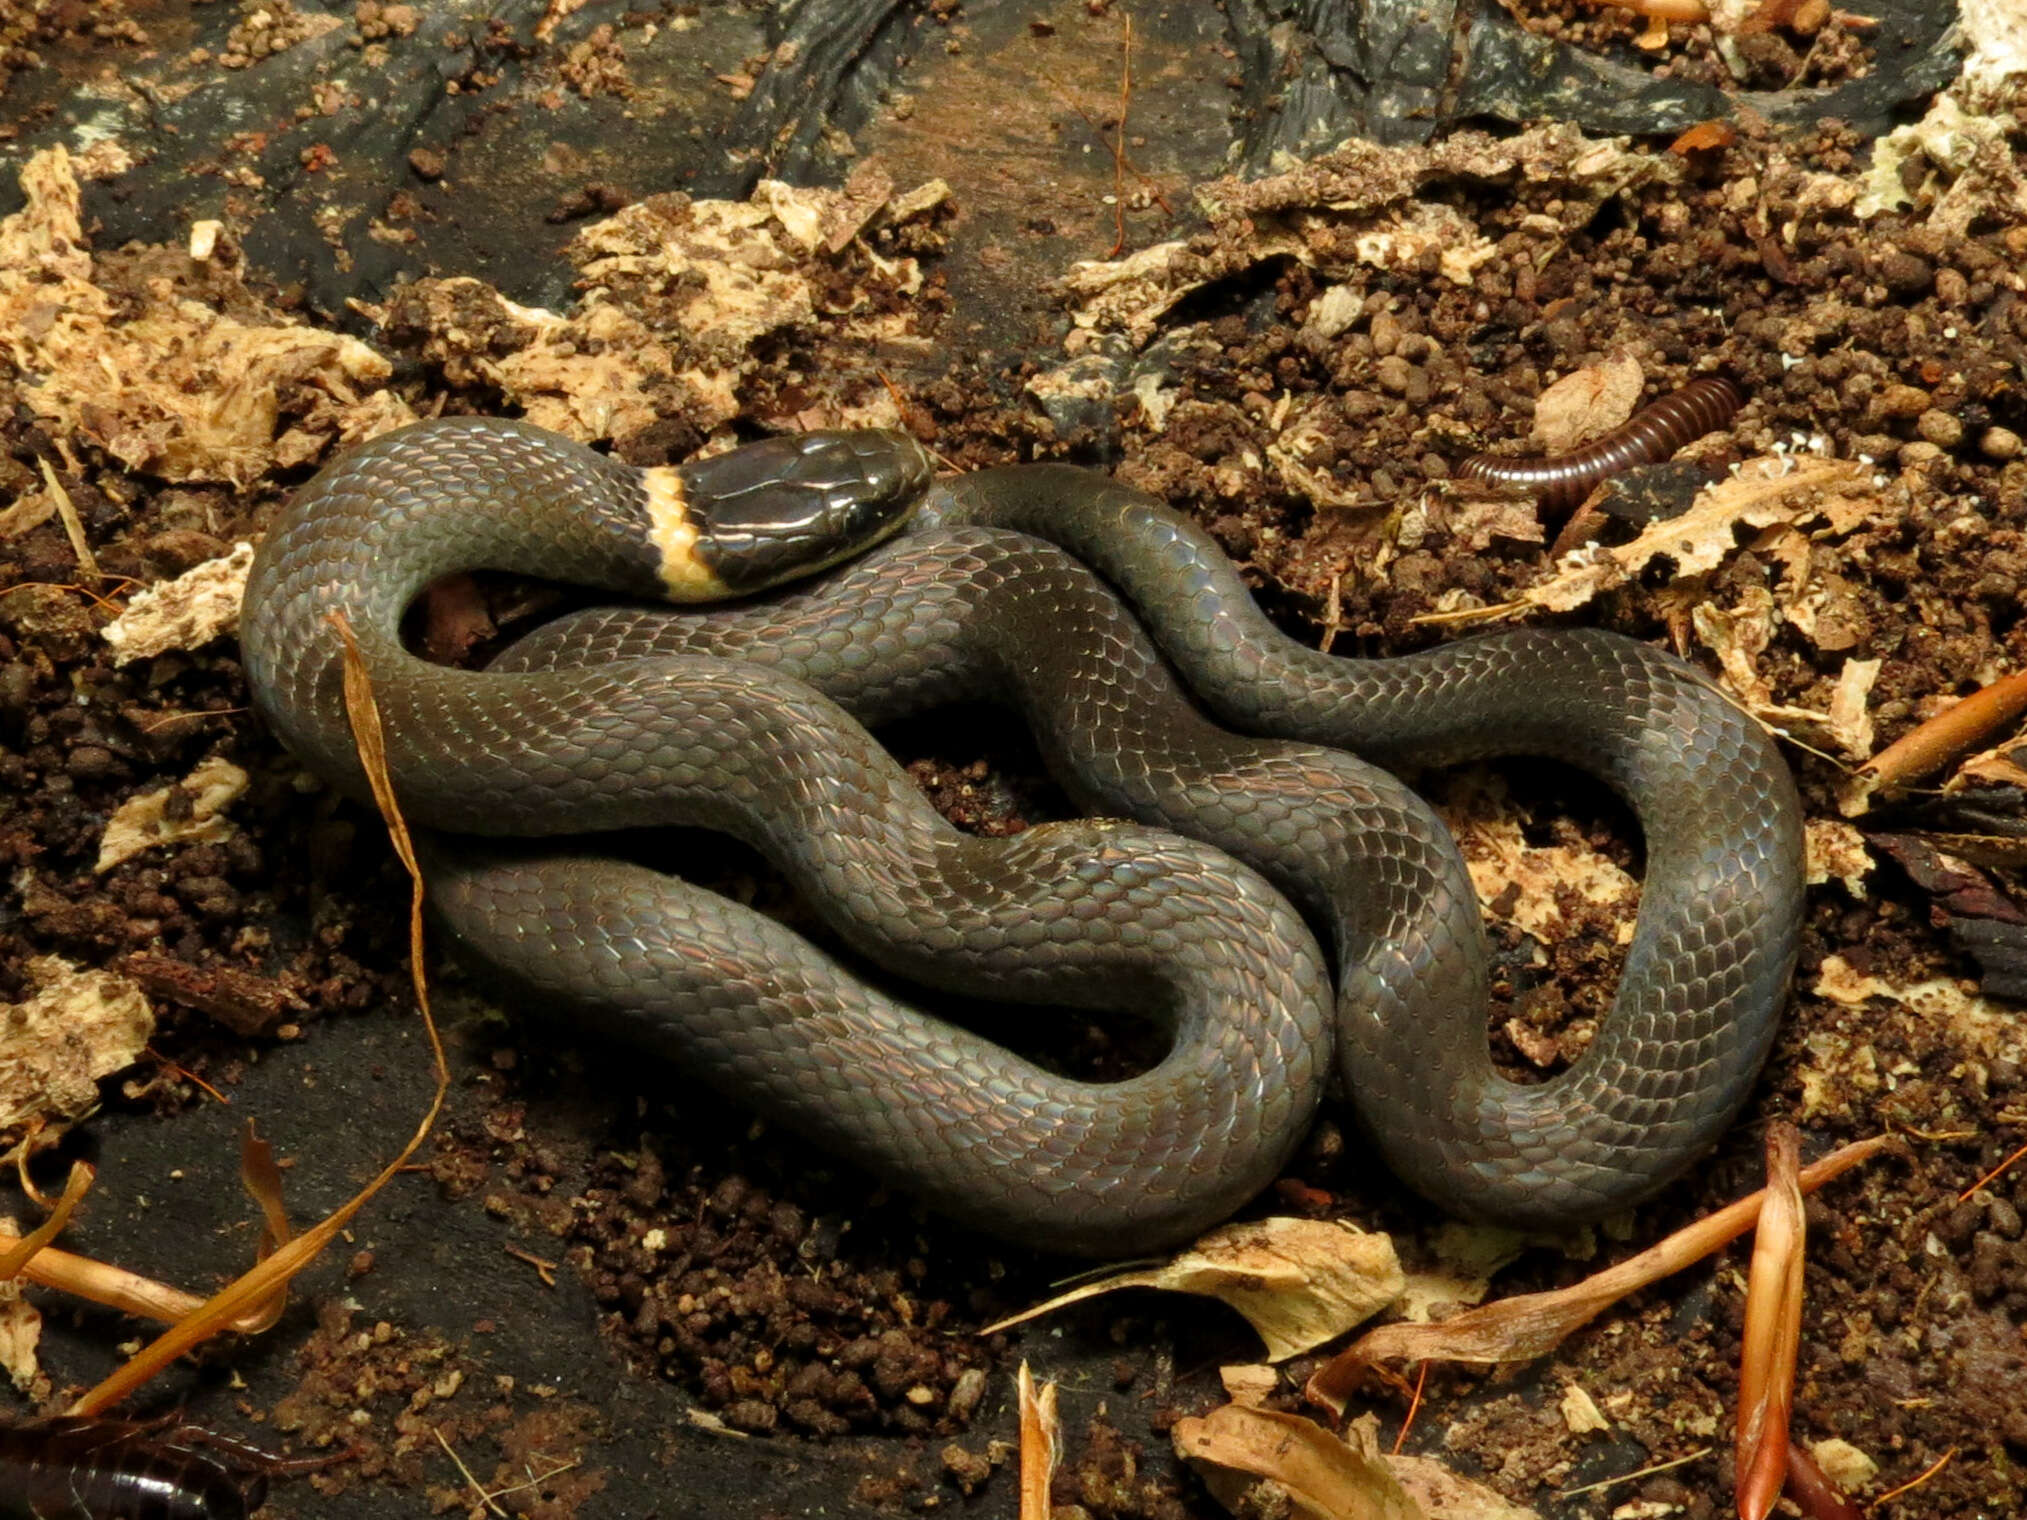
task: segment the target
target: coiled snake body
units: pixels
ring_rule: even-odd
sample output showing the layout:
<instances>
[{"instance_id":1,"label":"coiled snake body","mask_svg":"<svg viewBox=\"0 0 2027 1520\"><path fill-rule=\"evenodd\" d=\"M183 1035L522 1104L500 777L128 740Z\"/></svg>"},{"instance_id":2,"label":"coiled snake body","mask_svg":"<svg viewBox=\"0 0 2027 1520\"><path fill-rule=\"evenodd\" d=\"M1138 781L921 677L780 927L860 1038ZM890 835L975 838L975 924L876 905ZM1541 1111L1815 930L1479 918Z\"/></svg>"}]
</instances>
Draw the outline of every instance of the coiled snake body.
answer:
<instances>
[{"instance_id":1,"label":"coiled snake body","mask_svg":"<svg viewBox=\"0 0 2027 1520\"><path fill-rule=\"evenodd\" d=\"M498 568L654 595L675 583L642 526L652 492L639 473L520 423L421 423L352 452L309 485L262 545L242 618L249 675L261 710L305 764L358 794L327 610L341 607L359 634L383 711L397 791L415 820L472 835L563 835L660 823L700 824L742 837L778 865L837 934L882 968L961 995L1153 1009L1174 1024L1171 1053L1149 1073L1113 1085L1069 1082L899 1003L767 918L662 875L569 846L433 850L431 894L454 935L538 999L655 1048L974 1225L1038 1247L1115 1255L1177 1241L1225 1216L1276 1174L1315 1111L1333 1042L1363 1129L1402 1178L1454 1213L1531 1226L1587 1219L1646 1197L1703 1152L1736 1114L1770 1045L1797 945L1801 896L1800 810L1790 775L1764 734L1686 664L1603 632L1527 630L1388 661L1345 660L1301 647L1272 628L1209 539L1147 496L1067 466L1013 466L936 486L911 530L799 590L717 610L593 610L538 632L485 673L441 670L402 651L398 618L424 583L458 569ZM1646 887L1616 1003L1584 1058L1551 1082L1518 1087L1495 1073L1483 1035L1489 970L1476 899L1452 840L1422 801L1382 769L1522 752L1576 763L1627 797L1647 838ZM1139 822L1049 824L1008 840L970 839L946 825L859 726L979 694L1018 705L1067 791L1091 812ZM816 435L767 447L911 494L927 467L892 435ZM1316 944L1277 886L1327 932L1338 968L1335 995Z\"/></svg>"}]
</instances>

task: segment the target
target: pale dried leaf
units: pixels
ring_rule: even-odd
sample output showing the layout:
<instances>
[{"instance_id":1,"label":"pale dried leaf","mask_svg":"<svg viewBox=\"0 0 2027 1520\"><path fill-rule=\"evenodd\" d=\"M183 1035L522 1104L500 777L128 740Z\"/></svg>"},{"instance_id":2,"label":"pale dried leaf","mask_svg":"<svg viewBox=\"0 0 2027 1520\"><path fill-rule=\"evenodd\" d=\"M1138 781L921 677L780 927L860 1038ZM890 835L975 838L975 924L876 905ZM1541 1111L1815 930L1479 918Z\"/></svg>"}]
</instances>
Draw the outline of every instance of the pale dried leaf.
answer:
<instances>
[{"instance_id":1,"label":"pale dried leaf","mask_svg":"<svg viewBox=\"0 0 2027 1520\"><path fill-rule=\"evenodd\" d=\"M103 872L151 848L170 843L216 843L231 837L236 829L222 812L242 795L250 782L246 772L221 757L213 756L201 762L183 781L130 798L116 810L106 824L94 870ZM188 799L187 814L179 801L172 816L171 803L179 797Z\"/></svg>"},{"instance_id":2,"label":"pale dried leaf","mask_svg":"<svg viewBox=\"0 0 2027 1520\"><path fill-rule=\"evenodd\" d=\"M1644 387L1645 375L1639 360L1621 350L1603 364L1579 369L1546 388L1536 400L1531 438L1535 448L1550 454L1568 451L1623 424L1631 417Z\"/></svg>"},{"instance_id":3,"label":"pale dried leaf","mask_svg":"<svg viewBox=\"0 0 2027 1520\"><path fill-rule=\"evenodd\" d=\"M1219 1368L1220 1381L1229 1400L1237 1405L1258 1406L1263 1404L1279 1387L1279 1374L1273 1366L1264 1364L1233 1364Z\"/></svg>"},{"instance_id":4,"label":"pale dried leaf","mask_svg":"<svg viewBox=\"0 0 2027 1520\"><path fill-rule=\"evenodd\" d=\"M1470 285L1477 270L1497 256L1497 245L1480 233L1475 224L1448 203L1415 201L1354 238L1352 247L1361 261L1387 271L1415 274L1433 254L1439 274L1461 287Z\"/></svg>"},{"instance_id":5,"label":"pale dried leaf","mask_svg":"<svg viewBox=\"0 0 2027 1520\"><path fill-rule=\"evenodd\" d=\"M1245 1316L1263 1338L1270 1362L1284 1360L1338 1336L1394 1302L1405 1283L1391 1238L1367 1233L1341 1223L1278 1217L1227 1226L1209 1234L1162 1268L1121 1273L1079 1287L980 1332L995 1333L1076 1302L1124 1288L1151 1288L1219 1298Z\"/></svg>"},{"instance_id":6,"label":"pale dried leaf","mask_svg":"<svg viewBox=\"0 0 2027 1520\"><path fill-rule=\"evenodd\" d=\"M253 556L253 546L241 541L226 555L201 563L174 579L153 585L136 594L119 615L101 631L112 650L115 666L174 650L195 650L234 628Z\"/></svg>"},{"instance_id":7,"label":"pale dried leaf","mask_svg":"<svg viewBox=\"0 0 2027 1520\"><path fill-rule=\"evenodd\" d=\"M2019 743L2016 737L2002 745L1973 756L1960 765L1945 785L1945 791L1956 791L1975 786L2005 785L2027 789L2027 767L2023 767L2018 758Z\"/></svg>"},{"instance_id":8,"label":"pale dried leaf","mask_svg":"<svg viewBox=\"0 0 2027 1520\"><path fill-rule=\"evenodd\" d=\"M1756 1193L1680 1229L1652 1247L1567 1288L1517 1296L1464 1312L1444 1322L1418 1325L1390 1323L1369 1331L1308 1380L1304 1392L1313 1401L1339 1411L1375 1362L1403 1359L1457 1361L1483 1365L1530 1360L1548 1354L1567 1336L1627 1294L1704 1258L1753 1226L1765 1194ZM1887 1136L1842 1147L1804 1170L1801 1184L1807 1192L1873 1156L1892 1143Z\"/></svg>"},{"instance_id":9,"label":"pale dried leaf","mask_svg":"<svg viewBox=\"0 0 2027 1520\"><path fill-rule=\"evenodd\" d=\"M1853 900L1863 900L1865 896L1864 879L1874 866L1864 835L1849 823L1823 818L1809 818L1804 825L1806 881L1813 886L1836 880Z\"/></svg>"},{"instance_id":10,"label":"pale dried leaf","mask_svg":"<svg viewBox=\"0 0 2027 1520\"><path fill-rule=\"evenodd\" d=\"M1502 782L1494 778L1458 787L1441 811L1457 840L1481 903L1498 906L1495 915L1545 944L1559 943L1575 928L1570 910L1582 902L1616 914L1618 942L1630 942L1639 895L1639 882L1612 861L1584 844L1535 845L1527 838L1525 813L1512 805Z\"/></svg>"},{"instance_id":11,"label":"pale dried leaf","mask_svg":"<svg viewBox=\"0 0 2027 1520\"><path fill-rule=\"evenodd\" d=\"M1545 541L1545 533L1539 514L1532 503L1504 498L1474 498L1459 501L1450 515L1448 525L1454 541L1472 552L1483 552L1497 539L1513 543L1538 544Z\"/></svg>"},{"instance_id":12,"label":"pale dried leaf","mask_svg":"<svg viewBox=\"0 0 2027 1520\"><path fill-rule=\"evenodd\" d=\"M1238 1514L1253 1480L1265 1479L1284 1490L1297 1513L1318 1520L1428 1520L1425 1511L1407 1492L1378 1450L1371 1423L1355 1422L1344 1440L1302 1416L1230 1404L1212 1411L1207 1417L1178 1420L1171 1433L1177 1452L1197 1469L1222 1505Z\"/></svg>"},{"instance_id":13,"label":"pale dried leaf","mask_svg":"<svg viewBox=\"0 0 2027 1520\"><path fill-rule=\"evenodd\" d=\"M83 970L54 956L30 959L25 967L36 989L24 1002L0 1007L0 1135L15 1141L26 1126L38 1128L37 1143L44 1143L97 1107L99 1080L135 1064L153 1033L154 1017L147 999L132 981L109 972Z\"/></svg>"},{"instance_id":14,"label":"pale dried leaf","mask_svg":"<svg viewBox=\"0 0 2027 1520\"><path fill-rule=\"evenodd\" d=\"M1604 1415L1588 1392L1575 1382L1566 1385L1559 1406L1566 1428L1574 1435L1611 1429L1611 1423Z\"/></svg>"},{"instance_id":15,"label":"pale dried leaf","mask_svg":"<svg viewBox=\"0 0 2027 1520\"><path fill-rule=\"evenodd\" d=\"M39 1311L23 1294L23 1283L17 1280L0 1282L0 1369L4 1369L17 1391L26 1394L31 1391L41 1371L37 1357L42 1321Z\"/></svg>"},{"instance_id":16,"label":"pale dried leaf","mask_svg":"<svg viewBox=\"0 0 2027 1520\"><path fill-rule=\"evenodd\" d=\"M31 531L57 514L57 501L53 493L44 489L24 492L12 503L0 511L0 541Z\"/></svg>"},{"instance_id":17,"label":"pale dried leaf","mask_svg":"<svg viewBox=\"0 0 2027 1520\"><path fill-rule=\"evenodd\" d=\"M1843 1439L1833 1437L1810 1443L1810 1452L1827 1477L1847 1493L1862 1490L1871 1484L1879 1470L1877 1462L1859 1448Z\"/></svg>"},{"instance_id":18,"label":"pale dried leaf","mask_svg":"<svg viewBox=\"0 0 2027 1520\"><path fill-rule=\"evenodd\" d=\"M271 317L253 322L184 296L169 279L153 280L130 302L116 303L95 284L91 246L80 224L76 161L58 147L36 153L19 175L27 205L0 223L0 351L25 376L20 397L54 432L95 442L129 467L175 481L222 481L244 487L267 471L286 405L289 426L323 443L343 432L353 411L390 378L390 363L355 338ZM257 312L259 303L247 292L244 306Z\"/></svg>"},{"instance_id":19,"label":"pale dried leaf","mask_svg":"<svg viewBox=\"0 0 2027 1520\"><path fill-rule=\"evenodd\" d=\"M1431 1520L1539 1520L1538 1512L1527 1506L1517 1504L1487 1486L1458 1475L1433 1458L1407 1455L1388 1455L1386 1463L1409 1496L1419 1503Z\"/></svg>"},{"instance_id":20,"label":"pale dried leaf","mask_svg":"<svg viewBox=\"0 0 2027 1520\"><path fill-rule=\"evenodd\" d=\"M1864 503L1877 490L1870 466L1813 457L1780 456L1747 461L1733 477L1702 491L1685 514L1651 524L1629 543L1613 549L1599 546L1572 552L1551 579L1522 593L1522 603L1547 610L1566 611L1582 605L1600 592L1641 573L1657 559L1671 561L1678 579L1706 574L1736 552L1739 530L1813 521L1862 520Z\"/></svg>"},{"instance_id":21,"label":"pale dried leaf","mask_svg":"<svg viewBox=\"0 0 2027 1520\"><path fill-rule=\"evenodd\" d=\"M1523 1253L1531 1239L1526 1233L1502 1227L1447 1221L1432 1232L1428 1242L1435 1261L1409 1272L1396 1310L1406 1322L1423 1323L1443 1314L1484 1302L1494 1276Z\"/></svg>"}]
</instances>

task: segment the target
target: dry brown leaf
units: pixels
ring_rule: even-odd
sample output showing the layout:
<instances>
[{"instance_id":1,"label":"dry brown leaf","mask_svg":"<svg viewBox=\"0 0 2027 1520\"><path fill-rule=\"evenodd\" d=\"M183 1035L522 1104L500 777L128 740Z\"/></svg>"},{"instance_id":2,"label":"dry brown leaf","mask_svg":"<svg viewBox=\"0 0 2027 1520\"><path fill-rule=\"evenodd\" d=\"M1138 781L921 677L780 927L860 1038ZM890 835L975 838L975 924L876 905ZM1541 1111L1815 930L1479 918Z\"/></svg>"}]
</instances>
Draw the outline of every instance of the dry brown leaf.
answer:
<instances>
[{"instance_id":1,"label":"dry brown leaf","mask_svg":"<svg viewBox=\"0 0 2027 1520\"><path fill-rule=\"evenodd\" d=\"M215 754L203 761L182 781L127 799L107 820L94 869L101 873L152 848L173 843L218 843L232 837L237 830L223 811L244 794L250 780L246 772Z\"/></svg>"},{"instance_id":2,"label":"dry brown leaf","mask_svg":"<svg viewBox=\"0 0 2027 1520\"><path fill-rule=\"evenodd\" d=\"M172 580L152 585L133 596L121 613L101 630L117 666L173 650L196 650L235 627L253 557L253 546L241 541L228 554L200 564Z\"/></svg>"},{"instance_id":3,"label":"dry brown leaf","mask_svg":"<svg viewBox=\"0 0 2027 1520\"><path fill-rule=\"evenodd\" d=\"M1547 1354L1567 1336L1627 1294L1704 1258L1753 1226L1766 1194L1759 1191L1674 1233L1652 1247L1569 1288L1503 1299L1435 1324L1388 1324L1368 1332L1310 1379L1304 1393L1313 1401L1339 1412L1372 1363L1402 1359L1456 1361L1483 1365L1530 1360ZM1801 1172L1802 1189L1809 1192L1894 1143L1885 1136L1844 1146Z\"/></svg>"},{"instance_id":4,"label":"dry brown leaf","mask_svg":"<svg viewBox=\"0 0 2027 1520\"><path fill-rule=\"evenodd\" d=\"M1582 367L1545 388L1535 402L1531 441L1536 450L1550 454L1568 451L1623 424L1632 416L1645 384L1645 372L1637 359L1621 350L1601 365Z\"/></svg>"},{"instance_id":5,"label":"dry brown leaf","mask_svg":"<svg viewBox=\"0 0 2027 1520\"><path fill-rule=\"evenodd\" d=\"M1162 1268L1121 1273L1079 1286L1031 1309L988 1326L981 1334L993 1334L1084 1299L1126 1288L1151 1288L1219 1298L1245 1316L1264 1340L1270 1361L1281 1361L1326 1342L1382 1310L1399 1296L1405 1283L1391 1238L1339 1223L1278 1217L1227 1226L1207 1235Z\"/></svg>"},{"instance_id":6,"label":"dry brown leaf","mask_svg":"<svg viewBox=\"0 0 2027 1520\"><path fill-rule=\"evenodd\" d=\"M133 982L109 972L81 969L57 957L35 957L25 964L35 992L23 1002L0 1008L0 1139L16 1149L25 1142L44 1147L97 1107L99 1080L135 1064L152 1034L155 1019L147 999Z\"/></svg>"},{"instance_id":7,"label":"dry brown leaf","mask_svg":"<svg viewBox=\"0 0 2027 1520\"><path fill-rule=\"evenodd\" d=\"M1787 1475L1790 1418L1801 1329L1806 1232L1799 1172L1799 1134L1792 1124L1774 1123L1767 1132L1768 1194L1757 1222L1746 1297L1735 1453L1737 1508L1741 1520L1765 1520L1780 1497Z\"/></svg>"},{"instance_id":8,"label":"dry brown leaf","mask_svg":"<svg viewBox=\"0 0 2027 1520\"><path fill-rule=\"evenodd\" d=\"M1241 1507L1255 1480L1266 1479L1283 1489L1296 1512L1316 1520L1429 1520L1425 1511L1408 1493L1379 1452L1370 1422L1355 1422L1344 1439L1302 1416L1229 1404L1204 1417L1181 1419L1172 1430L1176 1451L1196 1468L1220 1503L1236 1514L1253 1512Z\"/></svg>"},{"instance_id":9,"label":"dry brown leaf","mask_svg":"<svg viewBox=\"0 0 2027 1520\"><path fill-rule=\"evenodd\" d=\"M1495 906L1494 916L1525 931L1542 944L1557 944L1571 932L1572 909L1581 901L1617 913L1619 943L1631 942L1639 893L1639 881L1588 845L1536 845L1527 838L1527 816L1513 805L1503 782L1493 777L1455 789L1442 811L1463 855L1481 903Z\"/></svg>"},{"instance_id":10,"label":"dry brown leaf","mask_svg":"<svg viewBox=\"0 0 2027 1520\"><path fill-rule=\"evenodd\" d=\"M1727 610L1698 597L1689 612L1696 637L1718 657L1721 683L1747 712L1777 732L1792 733L1828 746L1855 760L1870 753L1875 735L1866 699L1881 667L1880 660L1845 660L1827 710L1821 712L1774 701L1771 682L1761 671L1759 661L1773 640L1778 613L1772 592L1757 584L1741 594L1737 607Z\"/></svg>"},{"instance_id":11,"label":"dry brown leaf","mask_svg":"<svg viewBox=\"0 0 2027 1520\"><path fill-rule=\"evenodd\" d=\"M1387 1455L1387 1465L1409 1496L1418 1502L1432 1520L1539 1520L1537 1510L1512 1502L1489 1487L1456 1474L1435 1459L1408 1455Z\"/></svg>"},{"instance_id":12,"label":"dry brown leaf","mask_svg":"<svg viewBox=\"0 0 2027 1520\"><path fill-rule=\"evenodd\" d=\"M1219 1369L1220 1381L1228 1399L1233 1403L1256 1407L1263 1404L1279 1388L1279 1374L1273 1366L1265 1364L1237 1364L1224 1366Z\"/></svg>"},{"instance_id":13,"label":"dry brown leaf","mask_svg":"<svg viewBox=\"0 0 2027 1520\"><path fill-rule=\"evenodd\" d=\"M1781 456L1748 461L1730 478L1700 493L1687 513L1652 524L1629 543L1617 547L1591 546L1572 552L1554 577L1522 593L1518 606L1553 611L1571 611L1665 558L1673 563L1677 580L1713 571L1736 551L1738 530L1784 523L1802 525L1819 518L1834 530L1841 521L1855 525L1876 488L1872 466L1814 457Z\"/></svg>"}]
</instances>

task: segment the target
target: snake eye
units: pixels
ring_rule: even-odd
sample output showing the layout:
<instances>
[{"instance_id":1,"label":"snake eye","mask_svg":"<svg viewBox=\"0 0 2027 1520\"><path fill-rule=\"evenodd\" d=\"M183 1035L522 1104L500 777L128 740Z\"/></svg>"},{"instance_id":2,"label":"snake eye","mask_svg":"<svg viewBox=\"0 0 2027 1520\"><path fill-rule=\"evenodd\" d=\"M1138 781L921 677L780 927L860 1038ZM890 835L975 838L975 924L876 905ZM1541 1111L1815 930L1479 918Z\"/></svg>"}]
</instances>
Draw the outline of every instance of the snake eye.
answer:
<instances>
[{"instance_id":1,"label":"snake eye","mask_svg":"<svg viewBox=\"0 0 2027 1520\"><path fill-rule=\"evenodd\" d=\"M928 456L914 440L900 433L868 430L811 433L773 438L684 466L682 471L689 522L698 533L693 553L730 592L752 591L815 572L857 554L898 530L921 497L933 473Z\"/></svg>"}]
</instances>

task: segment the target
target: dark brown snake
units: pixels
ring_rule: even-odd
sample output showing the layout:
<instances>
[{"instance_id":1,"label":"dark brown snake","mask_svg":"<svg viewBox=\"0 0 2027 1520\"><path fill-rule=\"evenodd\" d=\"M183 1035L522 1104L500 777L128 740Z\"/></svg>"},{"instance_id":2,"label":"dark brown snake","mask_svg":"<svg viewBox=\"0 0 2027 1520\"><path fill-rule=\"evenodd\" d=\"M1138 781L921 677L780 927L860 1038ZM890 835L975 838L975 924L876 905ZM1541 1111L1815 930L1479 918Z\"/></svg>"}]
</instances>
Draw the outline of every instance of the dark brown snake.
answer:
<instances>
[{"instance_id":1,"label":"dark brown snake","mask_svg":"<svg viewBox=\"0 0 2027 1520\"><path fill-rule=\"evenodd\" d=\"M695 824L743 839L781 870L831 930L877 967L961 996L1140 1009L1170 1021L1174 1044L1154 1070L1117 1084L1068 1081L898 1001L772 919L581 843L432 846L431 895L452 935L543 1007L639 1042L973 1225L1036 1247L1119 1255L1178 1241L1227 1215L1277 1174L1318 1104L1332 1041L1327 963L1279 888L1324 932L1334 953L1336 1055L1363 1129L1395 1172L1452 1213L1540 1227L1592 1218L1647 1197L1707 1149L1736 1115L1771 1044L1796 950L1802 897L1800 811L1791 775L1763 732L1690 667L1641 643L1597 631L1522 630L1382 662L1322 655L1274 630L1207 535L1145 495L1068 466L990 470L935 486L910 531L796 591L711 611L595 610L539 632L487 672L446 671L403 651L398 621L422 586L455 570L502 569L652 597L672 580L642 473L520 423L458 419L410 426L351 452L306 486L261 546L242 615L247 668L259 709L299 759L354 796L364 789L343 713L334 608L350 619L374 677L399 796L414 819L465 834L524 837ZM1581 766L1631 803L1647 841L1644 898L1614 1007L1573 1069L1537 1086L1500 1078L1487 1050L1488 958L1475 895L1452 839L1424 803L1384 770L1511 754L1545 755ZM1007 840L969 838L945 823L860 725L978 696L1017 707L1067 792L1089 812L1140 822L1047 824ZM883 500L920 491L927 460L896 434L780 439L689 477L692 505L720 490L737 504L783 466L835 502L862 477Z\"/></svg>"}]
</instances>

